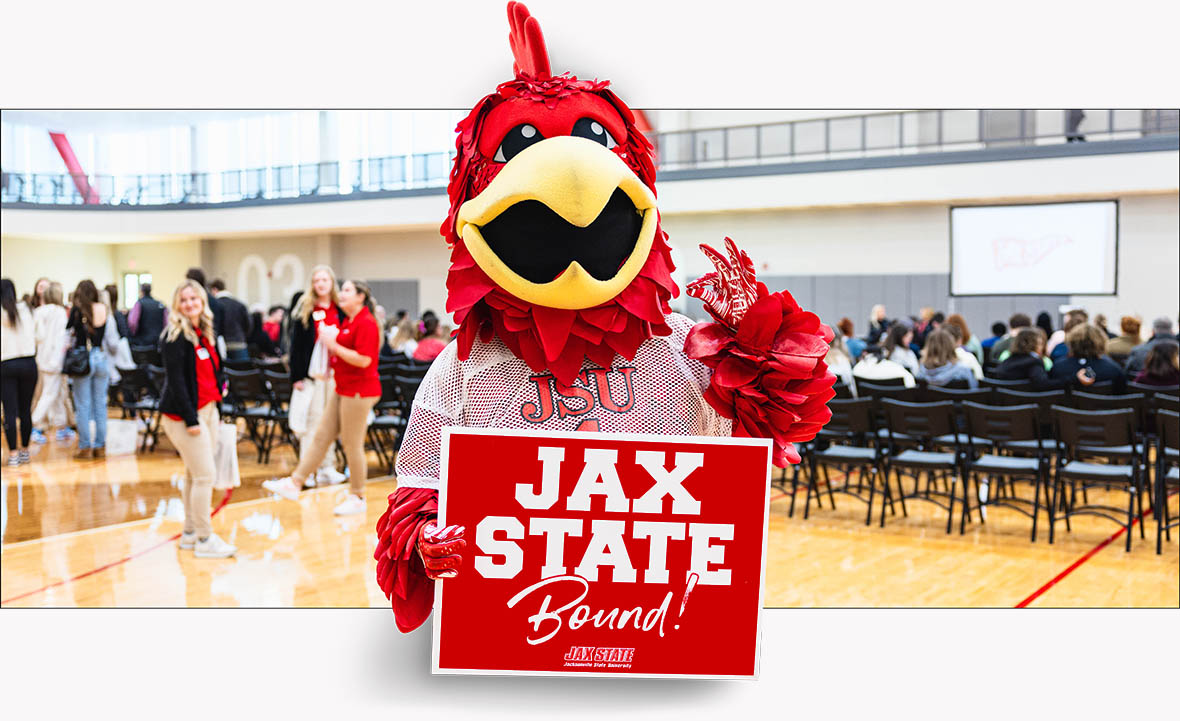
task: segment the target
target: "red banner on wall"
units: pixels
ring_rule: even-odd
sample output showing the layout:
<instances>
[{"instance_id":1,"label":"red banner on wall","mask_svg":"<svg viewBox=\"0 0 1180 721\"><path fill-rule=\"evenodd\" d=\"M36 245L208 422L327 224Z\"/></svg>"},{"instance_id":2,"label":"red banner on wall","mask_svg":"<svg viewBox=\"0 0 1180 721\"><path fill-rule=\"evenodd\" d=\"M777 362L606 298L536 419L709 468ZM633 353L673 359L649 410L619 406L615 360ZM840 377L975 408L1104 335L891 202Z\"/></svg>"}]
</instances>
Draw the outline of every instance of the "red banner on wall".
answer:
<instances>
[{"instance_id":1,"label":"red banner on wall","mask_svg":"<svg viewBox=\"0 0 1180 721\"><path fill-rule=\"evenodd\" d=\"M765 564L771 451L770 440L591 433L540 433L494 429L446 428L443 435L439 525L465 525L468 543L460 575L436 584L433 663L435 673L709 677L756 677Z\"/></svg>"}]
</instances>

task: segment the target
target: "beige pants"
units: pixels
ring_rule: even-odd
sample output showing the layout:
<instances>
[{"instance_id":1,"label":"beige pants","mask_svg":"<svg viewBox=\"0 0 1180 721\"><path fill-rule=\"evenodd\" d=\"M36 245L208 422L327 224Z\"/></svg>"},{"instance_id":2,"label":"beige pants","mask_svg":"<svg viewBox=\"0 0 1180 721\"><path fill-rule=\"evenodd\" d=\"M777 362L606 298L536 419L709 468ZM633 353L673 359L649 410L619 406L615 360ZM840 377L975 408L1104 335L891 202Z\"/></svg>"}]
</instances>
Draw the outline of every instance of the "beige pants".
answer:
<instances>
[{"instance_id":1,"label":"beige pants","mask_svg":"<svg viewBox=\"0 0 1180 721\"><path fill-rule=\"evenodd\" d=\"M305 445L299 464L291 476L297 487L302 485L309 475L316 470L320 460L338 438L343 448L350 471L350 488L352 493L363 498L367 474L367 461L364 449L368 415L380 397L343 397L332 391L323 415L320 419L310 443Z\"/></svg>"},{"instance_id":2,"label":"beige pants","mask_svg":"<svg viewBox=\"0 0 1180 721\"><path fill-rule=\"evenodd\" d=\"M33 427L44 428L47 421L49 429L64 427L67 423L67 412L66 399L68 395L68 386L65 376L61 373L53 373L41 371L39 377L40 397L35 403L32 415Z\"/></svg>"},{"instance_id":3,"label":"beige pants","mask_svg":"<svg viewBox=\"0 0 1180 721\"><path fill-rule=\"evenodd\" d=\"M327 405L334 393L335 385L331 377L327 379L305 379L304 384L310 384L313 396L307 413L306 430L299 436L300 446L300 462L309 453L316 430L320 420L324 416ZM322 453L318 462L316 470L335 470L335 455L330 449Z\"/></svg>"},{"instance_id":4,"label":"beige pants","mask_svg":"<svg viewBox=\"0 0 1180 721\"><path fill-rule=\"evenodd\" d=\"M219 419L217 403L209 403L198 411L200 431L199 435L189 435L183 420L177 421L162 415L160 422L167 437L180 454L185 466L186 476L182 496L185 514L184 533L196 533L198 538L206 538L212 533L211 512L212 485L216 472L214 455Z\"/></svg>"}]
</instances>

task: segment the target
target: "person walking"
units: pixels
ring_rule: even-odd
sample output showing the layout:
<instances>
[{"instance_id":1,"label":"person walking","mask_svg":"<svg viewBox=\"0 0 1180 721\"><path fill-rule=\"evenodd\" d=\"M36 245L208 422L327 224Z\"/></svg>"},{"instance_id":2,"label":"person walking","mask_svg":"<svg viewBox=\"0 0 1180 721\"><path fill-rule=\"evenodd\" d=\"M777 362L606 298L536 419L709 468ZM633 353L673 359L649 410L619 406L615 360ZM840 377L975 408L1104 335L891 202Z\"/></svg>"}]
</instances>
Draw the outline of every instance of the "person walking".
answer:
<instances>
[{"instance_id":1,"label":"person walking","mask_svg":"<svg viewBox=\"0 0 1180 721\"><path fill-rule=\"evenodd\" d=\"M118 334L110 320L110 309L100 301L97 287L87 278L79 283L73 295L73 305L67 323L67 330L72 331L72 347L87 348L89 369L87 375L73 377L73 396L77 424L78 448L74 458L78 460L99 459L105 457L105 441L107 422L107 401L109 377L108 358L117 348ZM90 424L92 420L95 425L94 436L91 435Z\"/></svg>"},{"instance_id":2,"label":"person walking","mask_svg":"<svg viewBox=\"0 0 1180 721\"><path fill-rule=\"evenodd\" d=\"M73 434L67 426L68 422L67 403L68 384L62 369L67 340L66 326L68 319L68 312L63 303L63 290L60 283L52 281L44 294L42 304L32 312L37 350L36 358L41 387L41 394L34 407L32 417L34 442L45 443L48 439L40 428L57 428L56 439L60 443L71 440Z\"/></svg>"},{"instance_id":3,"label":"person walking","mask_svg":"<svg viewBox=\"0 0 1180 721\"><path fill-rule=\"evenodd\" d=\"M302 293L292 307L289 325L290 348L289 357L290 378L294 391L306 397L307 408L302 429L296 433L300 441L300 458L311 452L312 442L317 425L323 415L334 390L330 360L325 345L318 340L320 329L326 326L336 328L346 316L339 306L339 297L335 275L330 266L318 265L312 269L308 290ZM329 449L315 460L317 471L305 479L305 487L343 483L347 476L335 469L335 454Z\"/></svg>"},{"instance_id":4,"label":"person walking","mask_svg":"<svg viewBox=\"0 0 1180 721\"><path fill-rule=\"evenodd\" d=\"M360 281L345 281L339 292L339 306L348 318L339 327L324 325L319 331L320 341L330 354L335 383L335 390L311 440L309 452L301 455L300 463L290 477L262 482L263 488L290 500L296 500L303 483L314 471L319 459L338 439L344 449L350 472L350 495L333 510L338 516L364 513L366 506L364 495L367 476L367 462L364 445L369 413L381 396L381 386L378 376L378 359L381 333L373 314L374 305L369 287Z\"/></svg>"},{"instance_id":5,"label":"person walking","mask_svg":"<svg viewBox=\"0 0 1180 721\"><path fill-rule=\"evenodd\" d=\"M4 433L9 452L8 465L15 466L31 462L28 448L33 426L31 416L32 401L38 378L35 356L36 349L33 317L26 303L17 299L15 286L11 279L3 277L0 281L0 392L0 401L4 416Z\"/></svg>"},{"instance_id":6,"label":"person walking","mask_svg":"<svg viewBox=\"0 0 1180 721\"><path fill-rule=\"evenodd\" d=\"M220 362L213 333L213 320L204 289L196 281L189 279L179 285L174 294L167 328L162 339L162 355L165 371L165 380L160 400L161 425L167 437L180 454L185 466L185 480L182 492L185 517L179 544L181 549L193 549L195 558L226 558L234 555L237 549L212 531L211 516L212 486L216 472L215 450L218 439L220 390L222 386Z\"/></svg>"},{"instance_id":7,"label":"person walking","mask_svg":"<svg viewBox=\"0 0 1180 721\"><path fill-rule=\"evenodd\" d=\"M143 282L140 287L140 297L129 312L128 317L129 341L132 349L149 348L153 349L157 347L166 324L168 312L167 307L152 296L152 284Z\"/></svg>"}]
</instances>

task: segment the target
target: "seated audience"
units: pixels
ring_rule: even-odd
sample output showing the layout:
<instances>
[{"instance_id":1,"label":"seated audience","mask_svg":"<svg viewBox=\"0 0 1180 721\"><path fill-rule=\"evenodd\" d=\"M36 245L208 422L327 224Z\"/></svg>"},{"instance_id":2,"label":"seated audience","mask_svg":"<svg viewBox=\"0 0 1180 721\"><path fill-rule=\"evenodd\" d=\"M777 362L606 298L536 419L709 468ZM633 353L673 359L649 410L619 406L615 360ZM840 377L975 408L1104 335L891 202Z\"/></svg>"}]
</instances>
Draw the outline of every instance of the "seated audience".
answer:
<instances>
[{"instance_id":1,"label":"seated audience","mask_svg":"<svg viewBox=\"0 0 1180 721\"><path fill-rule=\"evenodd\" d=\"M888 330L890 323L886 316L886 309L884 305L879 304L872 307L868 330L863 340L869 345L875 345L881 343L885 334Z\"/></svg>"},{"instance_id":2,"label":"seated audience","mask_svg":"<svg viewBox=\"0 0 1180 721\"><path fill-rule=\"evenodd\" d=\"M282 327L285 314L285 308L280 305L274 305L269 308L266 319L262 325L262 330L270 338L272 342L278 345L282 334Z\"/></svg>"},{"instance_id":3,"label":"seated audience","mask_svg":"<svg viewBox=\"0 0 1180 721\"><path fill-rule=\"evenodd\" d=\"M1002 338L1006 336L1007 332L1007 327L1001 322L997 321L991 326L992 336L980 342L983 349L985 360L990 357L991 348Z\"/></svg>"},{"instance_id":4,"label":"seated audience","mask_svg":"<svg viewBox=\"0 0 1180 721\"><path fill-rule=\"evenodd\" d=\"M949 321L940 328L950 334L955 345L954 351L958 360L970 369L977 380L983 378L982 366L972 353L962 347L962 331L959 325L952 323Z\"/></svg>"},{"instance_id":5,"label":"seated audience","mask_svg":"<svg viewBox=\"0 0 1180 721\"><path fill-rule=\"evenodd\" d=\"M1081 309L1077 309L1068 312L1062 329L1054 332L1047 341L1046 352L1055 363L1068 354L1068 347L1065 343L1065 336L1074 328L1088 322L1088 315L1086 311Z\"/></svg>"},{"instance_id":6,"label":"seated audience","mask_svg":"<svg viewBox=\"0 0 1180 721\"><path fill-rule=\"evenodd\" d=\"M1054 329L1052 323L1052 319L1049 313L1043 310L1036 318L1035 325L1043 330L1046 335L1046 339L1050 338L1054 333Z\"/></svg>"},{"instance_id":7,"label":"seated audience","mask_svg":"<svg viewBox=\"0 0 1180 721\"><path fill-rule=\"evenodd\" d=\"M1141 384L1175 389L1180 388L1180 345L1176 341L1162 340L1150 349L1147 356L1144 369L1134 377L1134 382Z\"/></svg>"},{"instance_id":8,"label":"seated audience","mask_svg":"<svg viewBox=\"0 0 1180 721\"><path fill-rule=\"evenodd\" d=\"M958 327L960 331L959 336L959 345L973 355L978 363L981 365L984 359L981 342L970 331L964 317L960 314L956 313L947 317L946 321L947 325L953 325Z\"/></svg>"},{"instance_id":9,"label":"seated audience","mask_svg":"<svg viewBox=\"0 0 1180 721\"><path fill-rule=\"evenodd\" d=\"M963 381L971 388L976 388L979 384L971 368L960 359L956 352L956 340L948 330L940 329L929 336L923 350L921 362L917 378L924 379L929 386L944 386L954 381ZM949 318L947 325L951 325Z\"/></svg>"},{"instance_id":10,"label":"seated audience","mask_svg":"<svg viewBox=\"0 0 1180 721\"><path fill-rule=\"evenodd\" d=\"M437 317L432 314L423 321L423 328L424 336L418 343L412 355L413 359L420 362L431 362L439 355L446 346L449 340L445 334L445 329L440 325Z\"/></svg>"},{"instance_id":11,"label":"seated audience","mask_svg":"<svg viewBox=\"0 0 1180 721\"><path fill-rule=\"evenodd\" d=\"M997 340L991 348L989 357L993 360L999 361L1001 353L1008 350L1020 328L1032 327L1032 322L1028 315L1021 313L1015 313L1009 319L1008 325L1009 329L1001 338Z\"/></svg>"},{"instance_id":12,"label":"seated audience","mask_svg":"<svg viewBox=\"0 0 1180 721\"><path fill-rule=\"evenodd\" d=\"M1127 358L1126 369L1129 374L1135 374L1144 369L1147 355L1156 343L1167 340L1178 340L1173 331L1171 319L1166 317L1159 317L1153 323L1152 329L1153 333L1151 338L1146 342L1135 347Z\"/></svg>"},{"instance_id":13,"label":"seated audience","mask_svg":"<svg viewBox=\"0 0 1180 721\"><path fill-rule=\"evenodd\" d=\"M1122 335L1110 340L1107 346L1108 355L1117 362L1122 362L1129 356L1133 349L1142 342L1140 337L1141 323L1139 319L1131 316L1122 316L1120 323Z\"/></svg>"},{"instance_id":14,"label":"seated audience","mask_svg":"<svg viewBox=\"0 0 1180 721\"><path fill-rule=\"evenodd\" d=\"M407 315L403 315L392 330L392 335L389 339L389 346L393 352L403 354L407 356L412 356L418 344L416 339L417 335L414 322Z\"/></svg>"},{"instance_id":15,"label":"seated audience","mask_svg":"<svg viewBox=\"0 0 1180 721\"><path fill-rule=\"evenodd\" d=\"M1052 369L1053 365L1053 361L1046 355L1044 350L1047 337L1044 331L1038 326L1031 326L1030 328L1035 331L1040 339L1040 343L1038 347L1037 353L1046 372ZM995 359L998 363L1002 364L1010 357L1012 352L1010 348L998 354Z\"/></svg>"},{"instance_id":16,"label":"seated audience","mask_svg":"<svg viewBox=\"0 0 1180 721\"><path fill-rule=\"evenodd\" d=\"M1051 378L1064 381L1080 390L1099 382L1112 382L1116 393L1122 393L1125 389L1126 377L1122 369L1105 355L1107 338L1105 334L1096 327L1083 322L1074 326L1067 335L1065 344L1069 352L1065 358L1055 361L1050 374Z\"/></svg>"},{"instance_id":17,"label":"seated audience","mask_svg":"<svg viewBox=\"0 0 1180 721\"><path fill-rule=\"evenodd\" d=\"M838 332L833 334L833 338L830 344L829 350L824 359L827 366L855 395L855 386L853 379L851 358L845 346L842 334Z\"/></svg>"},{"instance_id":18,"label":"seated audience","mask_svg":"<svg viewBox=\"0 0 1180 721\"><path fill-rule=\"evenodd\" d=\"M854 335L854 326L853 321L849 318L843 317L837 325L837 329L844 339L845 345L851 360L854 363L860 358L866 346L865 342Z\"/></svg>"},{"instance_id":19,"label":"seated audience","mask_svg":"<svg viewBox=\"0 0 1180 721\"><path fill-rule=\"evenodd\" d=\"M263 328L264 322L261 310L254 310L250 316L251 320L249 334L247 338L247 349L251 358L272 358L282 355L277 345Z\"/></svg>"},{"instance_id":20,"label":"seated audience","mask_svg":"<svg viewBox=\"0 0 1180 721\"><path fill-rule=\"evenodd\" d=\"M913 331L899 322L892 325L887 333L886 338L882 346L883 356L902 365L912 374L917 374L919 369L918 359L910 345L913 339Z\"/></svg>"},{"instance_id":21,"label":"seated audience","mask_svg":"<svg viewBox=\"0 0 1180 721\"><path fill-rule=\"evenodd\" d=\"M1037 391L1048 390L1065 387L1065 381L1048 377L1047 369L1052 367L1051 363L1047 365L1042 355L1045 343L1045 335L1039 327L1023 327L1016 333L1009 350L1004 351L1005 357L991 373L992 377L1000 380L1029 381Z\"/></svg>"},{"instance_id":22,"label":"seated audience","mask_svg":"<svg viewBox=\"0 0 1180 721\"><path fill-rule=\"evenodd\" d=\"M916 383L914 377L905 367L898 363L884 358L882 349L879 345L862 353L860 361L856 363L852 370L853 375L856 380L872 383L883 380L901 378L907 388L915 387Z\"/></svg>"},{"instance_id":23,"label":"seated audience","mask_svg":"<svg viewBox=\"0 0 1180 721\"><path fill-rule=\"evenodd\" d=\"M1105 314L1096 314L1094 321L1094 325L1107 335L1108 340L1113 339L1117 336L1108 329Z\"/></svg>"}]
</instances>

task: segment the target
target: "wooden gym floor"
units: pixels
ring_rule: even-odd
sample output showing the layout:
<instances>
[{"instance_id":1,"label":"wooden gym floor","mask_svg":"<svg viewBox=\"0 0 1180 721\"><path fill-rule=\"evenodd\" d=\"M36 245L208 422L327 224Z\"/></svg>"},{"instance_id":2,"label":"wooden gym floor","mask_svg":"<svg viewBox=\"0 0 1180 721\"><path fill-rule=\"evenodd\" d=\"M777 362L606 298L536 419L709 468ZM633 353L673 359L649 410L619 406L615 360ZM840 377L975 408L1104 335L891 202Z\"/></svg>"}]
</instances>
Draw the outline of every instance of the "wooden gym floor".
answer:
<instances>
[{"instance_id":1,"label":"wooden gym floor","mask_svg":"<svg viewBox=\"0 0 1180 721\"><path fill-rule=\"evenodd\" d=\"M274 450L270 466L256 464L253 446L244 441L239 447L242 484L228 499L214 491L214 530L240 549L235 559L199 560L175 546L184 513L173 477L183 466L162 435L160 449L153 453L79 462L69 458L73 448L49 441L26 467L2 468L3 534L0 549L0 603L5 607L38 606L157 607L365 607L387 605L374 579L375 524L396 484L392 477L373 477L367 488L368 512L363 516L336 518L332 512L347 486L333 486L303 493L299 504L271 497L260 490L262 479L288 474L296 458L287 445ZM1177 607L1180 603L1180 537L1155 554L1155 521L1148 517L1143 541L1136 526L1129 554L1115 524L1091 517L1074 518L1072 533L1059 524L1055 545L1049 546L1044 515L1037 543L1028 542L1029 518L1008 509L989 508L985 524L969 523L965 535L944 533L947 512L927 503L909 502L909 518L887 516L885 528L864 525L865 504L838 494L835 508L813 506L808 521L802 518L802 492L793 518L786 517L790 498L776 488L772 495L766 598L766 607ZM376 455L370 455L371 475L378 474ZM1121 507L1127 496L1109 499Z\"/></svg>"}]
</instances>

